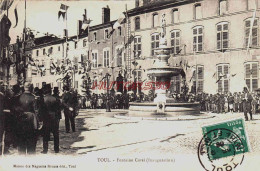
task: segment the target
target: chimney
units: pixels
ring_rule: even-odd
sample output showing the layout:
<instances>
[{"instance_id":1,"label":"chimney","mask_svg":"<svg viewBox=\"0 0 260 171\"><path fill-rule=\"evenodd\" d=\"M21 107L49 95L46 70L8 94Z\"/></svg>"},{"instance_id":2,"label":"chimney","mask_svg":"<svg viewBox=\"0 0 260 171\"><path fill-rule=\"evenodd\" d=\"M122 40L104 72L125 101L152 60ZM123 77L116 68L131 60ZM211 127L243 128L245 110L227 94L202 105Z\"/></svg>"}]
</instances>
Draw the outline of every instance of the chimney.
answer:
<instances>
[{"instance_id":1,"label":"chimney","mask_svg":"<svg viewBox=\"0 0 260 171\"><path fill-rule=\"evenodd\" d=\"M102 24L110 22L110 10L109 6L102 8Z\"/></svg>"},{"instance_id":2,"label":"chimney","mask_svg":"<svg viewBox=\"0 0 260 171\"><path fill-rule=\"evenodd\" d=\"M81 30L82 26L82 21L80 20L78 20L78 26L77 31L77 35L80 35L82 32L82 28Z\"/></svg>"}]
</instances>

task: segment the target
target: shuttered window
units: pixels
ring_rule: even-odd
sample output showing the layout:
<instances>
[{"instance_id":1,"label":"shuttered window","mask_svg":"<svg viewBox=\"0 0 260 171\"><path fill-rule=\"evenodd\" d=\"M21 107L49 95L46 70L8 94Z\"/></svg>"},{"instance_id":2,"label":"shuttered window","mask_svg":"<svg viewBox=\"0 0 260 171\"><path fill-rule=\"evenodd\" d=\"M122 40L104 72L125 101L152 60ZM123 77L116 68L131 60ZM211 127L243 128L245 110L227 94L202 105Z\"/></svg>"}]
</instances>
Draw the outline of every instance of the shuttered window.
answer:
<instances>
[{"instance_id":1,"label":"shuttered window","mask_svg":"<svg viewBox=\"0 0 260 171\"><path fill-rule=\"evenodd\" d=\"M171 41L172 53L174 54L178 54L180 51L180 30L175 30L171 31Z\"/></svg>"},{"instance_id":2,"label":"shuttered window","mask_svg":"<svg viewBox=\"0 0 260 171\"><path fill-rule=\"evenodd\" d=\"M154 15L153 13L153 22L152 20L153 27L155 27L159 26L159 22L158 15L156 12Z\"/></svg>"},{"instance_id":3,"label":"shuttered window","mask_svg":"<svg viewBox=\"0 0 260 171\"><path fill-rule=\"evenodd\" d=\"M246 84L249 90L252 91L258 88L258 62L249 62L245 64L245 78Z\"/></svg>"},{"instance_id":4,"label":"shuttered window","mask_svg":"<svg viewBox=\"0 0 260 171\"><path fill-rule=\"evenodd\" d=\"M140 36L136 36L134 39L134 54L135 58L140 58L142 50L141 47L141 37Z\"/></svg>"},{"instance_id":5,"label":"shuttered window","mask_svg":"<svg viewBox=\"0 0 260 171\"><path fill-rule=\"evenodd\" d=\"M217 77L218 83L217 81L218 87L218 92L224 93L228 93L229 91L229 78L230 80L229 74L230 76L229 69L229 64L221 64L217 65Z\"/></svg>"},{"instance_id":6,"label":"shuttered window","mask_svg":"<svg viewBox=\"0 0 260 171\"><path fill-rule=\"evenodd\" d=\"M141 18L137 17L135 19L135 30L139 30L140 28L140 19Z\"/></svg>"},{"instance_id":7,"label":"shuttered window","mask_svg":"<svg viewBox=\"0 0 260 171\"><path fill-rule=\"evenodd\" d=\"M159 33L154 33L151 37L151 54L152 56L155 55L155 49L159 47Z\"/></svg>"},{"instance_id":8,"label":"shuttered window","mask_svg":"<svg viewBox=\"0 0 260 171\"><path fill-rule=\"evenodd\" d=\"M202 26L198 26L194 28L193 29L193 49L195 52L199 52L203 51L203 28Z\"/></svg>"},{"instance_id":9,"label":"shuttered window","mask_svg":"<svg viewBox=\"0 0 260 171\"><path fill-rule=\"evenodd\" d=\"M193 7L195 8L195 12L194 10L195 14L194 19L201 19L202 17L202 13L201 4L197 4Z\"/></svg>"},{"instance_id":10,"label":"shuttered window","mask_svg":"<svg viewBox=\"0 0 260 171\"><path fill-rule=\"evenodd\" d=\"M172 23L178 23L179 21L179 13L178 9L173 9L172 14Z\"/></svg>"},{"instance_id":11,"label":"shuttered window","mask_svg":"<svg viewBox=\"0 0 260 171\"><path fill-rule=\"evenodd\" d=\"M229 46L229 27L228 22L221 22L223 23L219 23L217 26L217 50L227 49Z\"/></svg>"},{"instance_id":12,"label":"shuttered window","mask_svg":"<svg viewBox=\"0 0 260 171\"><path fill-rule=\"evenodd\" d=\"M227 0L219 0L219 14L222 15L227 13Z\"/></svg>"},{"instance_id":13,"label":"shuttered window","mask_svg":"<svg viewBox=\"0 0 260 171\"><path fill-rule=\"evenodd\" d=\"M103 57L104 67L109 67L109 51L108 50L104 50L103 53Z\"/></svg>"},{"instance_id":14,"label":"shuttered window","mask_svg":"<svg viewBox=\"0 0 260 171\"><path fill-rule=\"evenodd\" d=\"M258 44L258 20L256 19L255 18L252 29L251 38L250 46L257 46ZM248 41L250 33L251 25L252 18L248 19L245 22L245 47L249 46L248 45Z\"/></svg>"},{"instance_id":15,"label":"shuttered window","mask_svg":"<svg viewBox=\"0 0 260 171\"><path fill-rule=\"evenodd\" d=\"M97 55L99 54L95 53L92 53L92 66L93 68L97 68L97 63L98 63L97 59Z\"/></svg>"}]
</instances>

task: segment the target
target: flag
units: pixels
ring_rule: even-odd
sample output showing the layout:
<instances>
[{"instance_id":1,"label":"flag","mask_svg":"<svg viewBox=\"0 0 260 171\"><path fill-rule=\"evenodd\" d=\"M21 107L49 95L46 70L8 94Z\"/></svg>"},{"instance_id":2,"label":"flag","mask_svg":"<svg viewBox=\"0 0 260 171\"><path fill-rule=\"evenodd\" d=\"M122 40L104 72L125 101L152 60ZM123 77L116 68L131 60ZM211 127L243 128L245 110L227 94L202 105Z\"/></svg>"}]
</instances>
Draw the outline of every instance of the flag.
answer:
<instances>
[{"instance_id":1,"label":"flag","mask_svg":"<svg viewBox=\"0 0 260 171\"><path fill-rule=\"evenodd\" d=\"M13 0L4 0L1 5L0 8L0 10L4 11L9 9L13 3L15 1Z\"/></svg>"},{"instance_id":2,"label":"flag","mask_svg":"<svg viewBox=\"0 0 260 171\"><path fill-rule=\"evenodd\" d=\"M12 28L15 28L17 26L18 22L18 17L17 8L17 4L14 10L16 22L15 26Z\"/></svg>"},{"instance_id":3,"label":"flag","mask_svg":"<svg viewBox=\"0 0 260 171\"><path fill-rule=\"evenodd\" d=\"M121 13L118 19L113 25L113 29L115 29L119 27L120 27L120 26L123 22L125 18L125 14L123 13Z\"/></svg>"},{"instance_id":4,"label":"flag","mask_svg":"<svg viewBox=\"0 0 260 171\"><path fill-rule=\"evenodd\" d=\"M212 78L216 78L216 72L215 72L212 77Z\"/></svg>"},{"instance_id":5,"label":"flag","mask_svg":"<svg viewBox=\"0 0 260 171\"><path fill-rule=\"evenodd\" d=\"M252 19L251 18L250 29L248 40L247 49L247 53L249 50L249 48L251 44L252 38L252 32L254 23L256 16L256 4L255 7Z\"/></svg>"},{"instance_id":6,"label":"flag","mask_svg":"<svg viewBox=\"0 0 260 171\"><path fill-rule=\"evenodd\" d=\"M81 29L86 30L88 28L91 21L91 20L84 19Z\"/></svg>"},{"instance_id":7,"label":"flag","mask_svg":"<svg viewBox=\"0 0 260 171\"><path fill-rule=\"evenodd\" d=\"M128 45L132 43L134 39L134 37L135 36L131 35L127 42L124 46L126 46L124 48L126 49Z\"/></svg>"},{"instance_id":8,"label":"flag","mask_svg":"<svg viewBox=\"0 0 260 171\"><path fill-rule=\"evenodd\" d=\"M58 13L58 18L59 20L60 16L64 17L62 18L65 19L65 15L69 7L69 6L62 4L61 3L60 9Z\"/></svg>"}]
</instances>

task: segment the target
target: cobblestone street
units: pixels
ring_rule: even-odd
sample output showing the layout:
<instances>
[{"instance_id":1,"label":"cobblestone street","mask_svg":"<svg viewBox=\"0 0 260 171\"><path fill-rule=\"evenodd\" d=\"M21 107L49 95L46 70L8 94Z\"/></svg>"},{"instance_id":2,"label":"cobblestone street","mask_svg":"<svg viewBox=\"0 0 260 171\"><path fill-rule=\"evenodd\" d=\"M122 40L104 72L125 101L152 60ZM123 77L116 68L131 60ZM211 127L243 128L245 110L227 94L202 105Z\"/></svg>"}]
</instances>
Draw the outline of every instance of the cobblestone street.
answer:
<instances>
[{"instance_id":1,"label":"cobblestone street","mask_svg":"<svg viewBox=\"0 0 260 171\"><path fill-rule=\"evenodd\" d=\"M179 116L169 121L126 119L120 119L114 118L114 114L122 113L126 111L114 111L107 113L102 110L81 110L79 115L76 119L76 132L65 133L64 117L60 123L60 154L55 154L53 148L53 141L50 142L48 155L41 154L42 148L42 140L40 137L37 146L37 157L43 157L55 155L57 157L62 157L75 156L74 159L78 157L87 159L86 162L90 167L89 160L91 160L94 168L101 167L97 169L105 169L102 167L107 167L112 169L118 169L131 166L128 170L141 165L144 169L152 165L155 168L165 167L166 171L169 168L181 168L181 170L187 170L194 167L194 170L202 170L197 157L197 149L202 136L202 126L228 120L235 118L243 117L243 113L227 114L220 114L206 113L201 115L194 119L193 116ZM254 121L246 121L246 129L248 134L251 147L251 152L245 155L245 163L250 162L252 157L260 153L259 137L260 133L258 128L260 124L260 115L254 115ZM131 159L142 160L143 158L160 159L171 159L175 162L167 163L153 163L147 164L141 163L136 164L125 161ZM97 161L101 158L106 158L111 162ZM185 161L193 162L194 165L185 164ZM116 161L117 165L108 165Z\"/></svg>"}]
</instances>

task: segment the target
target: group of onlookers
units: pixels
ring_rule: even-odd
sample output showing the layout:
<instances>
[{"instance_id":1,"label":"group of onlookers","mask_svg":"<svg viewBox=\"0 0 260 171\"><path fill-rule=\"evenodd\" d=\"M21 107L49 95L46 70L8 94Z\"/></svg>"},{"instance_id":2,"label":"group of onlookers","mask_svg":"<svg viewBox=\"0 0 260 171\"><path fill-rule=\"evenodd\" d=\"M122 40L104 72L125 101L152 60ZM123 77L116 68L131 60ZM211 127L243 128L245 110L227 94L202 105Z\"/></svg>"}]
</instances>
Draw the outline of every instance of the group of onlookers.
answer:
<instances>
[{"instance_id":1,"label":"group of onlookers","mask_svg":"<svg viewBox=\"0 0 260 171\"><path fill-rule=\"evenodd\" d=\"M34 89L32 84L26 81L22 88L18 85L14 85L11 90L6 88L2 85L0 85L0 151L0 155L10 153L10 147L17 148L19 154L35 154L37 141L39 136L42 136L43 144L43 149L42 153L46 154L48 151L48 143L50 140L50 133L53 133L54 147L55 154L60 152L59 144L59 123L62 116L62 110L64 111L66 132L69 133L71 128L74 133L75 131L75 118L78 114L79 107L78 106L78 96L76 91L66 86L64 86L62 98L60 97L58 87L56 87L52 90L50 83L45 85L41 88L35 87Z\"/></svg>"}]
</instances>

